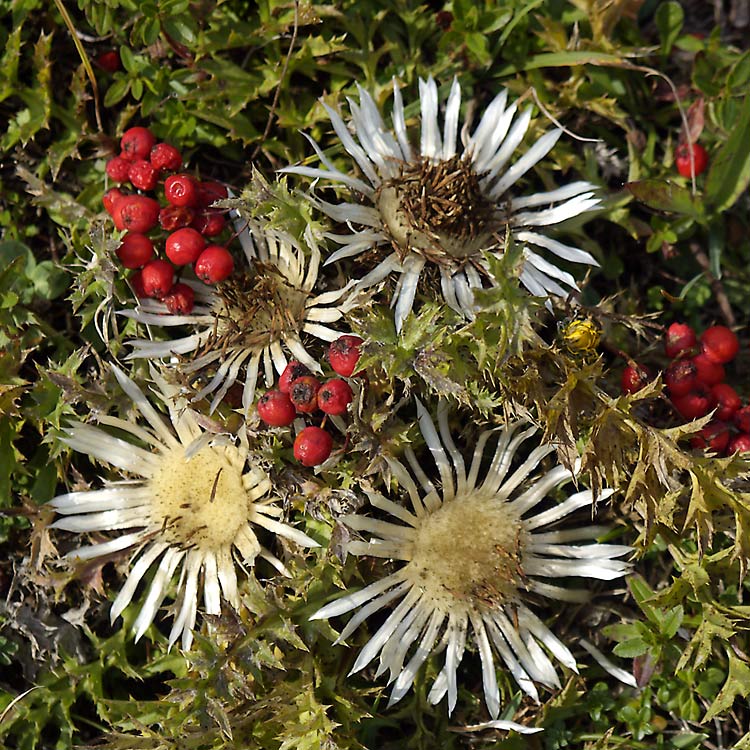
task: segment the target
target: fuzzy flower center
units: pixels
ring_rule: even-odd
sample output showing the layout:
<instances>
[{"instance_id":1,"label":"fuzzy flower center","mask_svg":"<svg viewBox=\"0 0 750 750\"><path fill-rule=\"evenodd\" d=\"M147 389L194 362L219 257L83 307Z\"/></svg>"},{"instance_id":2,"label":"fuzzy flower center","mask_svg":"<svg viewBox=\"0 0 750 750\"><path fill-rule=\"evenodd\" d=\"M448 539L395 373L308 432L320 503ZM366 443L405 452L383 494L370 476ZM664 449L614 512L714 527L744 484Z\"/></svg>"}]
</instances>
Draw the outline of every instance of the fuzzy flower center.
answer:
<instances>
[{"instance_id":1,"label":"fuzzy flower center","mask_svg":"<svg viewBox=\"0 0 750 750\"><path fill-rule=\"evenodd\" d=\"M522 523L506 504L493 497L475 492L445 503L436 511L425 518L417 529L407 572L414 585L422 589L424 597L432 601L437 609L451 610L463 605L469 608L483 605L500 606L514 599L522 580L521 561L524 538Z\"/></svg>"},{"instance_id":2,"label":"fuzzy flower center","mask_svg":"<svg viewBox=\"0 0 750 750\"><path fill-rule=\"evenodd\" d=\"M410 251L416 251L433 262L448 264L464 261L486 246L488 240L497 228L494 206L484 195L479 182L480 176L474 172L469 161L456 156L449 159L435 162L425 159L406 164L398 177L383 183L377 197L377 205L397 252L403 257Z\"/></svg>"},{"instance_id":3,"label":"fuzzy flower center","mask_svg":"<svg viewBox=\"0 0 750 750\"><path fill-rule=\"evenodd\" d=\"M305 319L308 293L292 286L274 266L255 261L254 271L235 274L217 287L217 301L214 306L216 323L214 331L205 348L214 351L225 349L242 348L258 350L286 336L300 331Z\"/></svg>"},{"instance_id":4,"label":"fuzzy flower center","mask_svg":"<svg viewBox=\"0 0 750 750\"><path fill-rule=\"evenodd\" d=\"M187 460L183 449L177 449L163 456L158 470L149 481L152 498L151 521L163 529L163 538L167 543L184 548L194 547L215 551L232 545L241 527L247 524L250 510L241 470L232 464L221 450L207 446Z\"/></svg>"}]
</instances>

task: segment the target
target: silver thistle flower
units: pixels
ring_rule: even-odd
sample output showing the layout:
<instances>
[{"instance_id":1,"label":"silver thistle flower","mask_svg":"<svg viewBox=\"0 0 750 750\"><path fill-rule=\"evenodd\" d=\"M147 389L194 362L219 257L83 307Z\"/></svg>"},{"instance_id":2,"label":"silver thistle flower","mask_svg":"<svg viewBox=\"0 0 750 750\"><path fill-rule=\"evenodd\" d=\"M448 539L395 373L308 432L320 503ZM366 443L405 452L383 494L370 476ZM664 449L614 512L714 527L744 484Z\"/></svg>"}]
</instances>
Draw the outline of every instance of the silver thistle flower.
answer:
<instances>
[{"instance_id":1,"label":"silver thistle flower","mask_svg":"<svg viewBox=\"0 0 750 750\"><path fill-rule=\"evenodd\" d=\"M72 559L89 560L132 548L133 563L126 581L110 609L113 622L131 602L139 584L149 570L156 569L134 626L137 641L152 623L175 574L179 569L177 612L169 637L170 646L181 636L183 649L191 646L201 585L206 614L220 615L222 596L235 610L241 606L235 565L252 566L257 557L265 559L283 574L286 566L259 543L254 529L261 528L304 546L319 546L305 534L279 521L281 509L276 505L271 480L261 468L252 465L246 444L205 432L175 388L154 372L155 396L167 406L168 420L153 407L142 391L118 368L112 367L118 382L148 424L144 425L112 416L99 416L99 423L125 432L127 439L116 437L97 426L80 423L67 428L63 443L122 472L123 480L105 482L103 489L63 494L49 502L61 517L51 527L79 533L130 530L110 540L78 548L67 555Z\"/></svg>"},{"instance_id":2,"label":"silver thistle flower","mask_svg":"<svg viewBox=\"0 0 750 750\"><path fill-rule=\"evenodd\" d=\"M542 135L527 152L508 165L530 126L531 109L518 114L517 103L508 105L508 92L504 89L490 104L472 135L461 132L462 154L457 149L461 92L457 81L453 82L445 110L442 132L439 126L437 86L432 78L420 80L421 128L419 148L414 148L408 139L402 96L394 81L393 132L388 130L370 94L359 88L359 104L349 99L354 136L339 114L324 104L337 136L362 173L362 178L339 171L313 140L309 139L324 168L290 166L280 171L329 180L350 189L355 198L350 202L330 203L312 198L316 205L333 219L348 225L350 233L330 236L342 245L325 263L359 255L374 246L390 245L393 251L359 281L359 289L375 285L393 273L399 276L393 301L397 331L412 308L420 275L428 263L438 265L445 304L470 319L476 314L472 290L493 282L482 255L486 251L503 252L509 236L521 245L525 261L519 280L532 294L543 297L554 295L565 296L578 288L574 277L540 255L542 249L570 262L599 265L588 252L564 244L544 233L544 229L582 214L600 205L592 184L581 180L560 188L523 197L511 195L510 189L552 149L563 131L559 128Z\"/></svg>"},{"instance_id":3,"label":"silver thistle flower","mask_svg":"<svg viewBox=\"0 0 750 750\"><path fill-rule=\"evenodd\" d=\"M395 572L355 593L350 593L318 610L312 619L331 618L357 609L336 642L346 639L365 619L392 604L394 608L360 653L351 672L361 670L379 655L378 675L388 671L392 705L406 694L423 662L432 654L444 650L444 665L429 693L429 701L437 704L447 693L449 713L457 701L457 671L471 629L481 660L485 700L491 717L497 718L501 707L495 669L495 656L499 656L523 691L538 701L537 683L554 689L560 685L552 659L577 672L576 662L569 650L527 604L527 591L553 600L580 602L589 598L586 590L563 587L549 581L572 577L614 579L626 574L630 565L617 559L632 551L628 546L588 543L606 530L596 525L556 530L553 525L578 509L593 504L590 490L578 491L559 504L544 501L550 491L573 479L571 473L560 464L538 478L529 479L543 458L555 449L548 444L536 446L512 474L509 469L519 448L537 429L518 422L480 435L468 469L449 431L447 409L439 408L437 430L427 411L418 403L420 428L440 475L440 488L429 479L410 447L405 452L412 473L400 461L388 460L393 476L409 495L410 509L374 491L367 493L372 506L393 516L392 522L352 513L341 518L350 529L370 534L370 539L350 541L346 547L350 554L392 559L401 562ZM485 454L487 442L497 434L498 444L488 460Z\"/></svg>"}]
</instances>

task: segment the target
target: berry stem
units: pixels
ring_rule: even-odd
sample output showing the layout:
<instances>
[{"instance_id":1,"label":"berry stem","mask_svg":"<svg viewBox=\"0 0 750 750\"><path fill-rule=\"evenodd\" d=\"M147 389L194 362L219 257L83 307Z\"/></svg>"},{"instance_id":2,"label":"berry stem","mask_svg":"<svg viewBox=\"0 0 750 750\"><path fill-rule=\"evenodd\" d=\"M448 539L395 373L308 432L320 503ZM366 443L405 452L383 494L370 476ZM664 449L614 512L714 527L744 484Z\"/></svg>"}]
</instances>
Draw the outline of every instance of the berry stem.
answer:
<instances>
[{"instance_id":1,"label":"berry stem","mask_svg":"<svg viewBox=\"0 0 750 750\"><path fill-rule=\"evenodd\" d=\"M348 433L345 436L343 445L339 448L332 452L332 455L335 456L344 455L346 452L350 442L350 437Z\"/></svg>"}]
</instances>

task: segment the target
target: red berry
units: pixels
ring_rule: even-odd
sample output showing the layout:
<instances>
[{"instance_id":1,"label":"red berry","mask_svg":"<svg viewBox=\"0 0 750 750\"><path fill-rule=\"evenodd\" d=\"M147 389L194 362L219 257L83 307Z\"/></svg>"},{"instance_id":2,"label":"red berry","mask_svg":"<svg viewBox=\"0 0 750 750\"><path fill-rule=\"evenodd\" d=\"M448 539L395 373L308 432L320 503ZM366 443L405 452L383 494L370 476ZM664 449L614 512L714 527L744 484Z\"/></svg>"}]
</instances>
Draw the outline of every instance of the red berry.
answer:
<instances>
[{"instance_id":1,"label":"red berry","mask_svg":"<svg viewBox=\"0 0 750 750\"><path fill-rule=\"evenodd\" d=\"M226 187L220 183L213 181L205 181L198 184L199 201L201 206L206 207L217 201L228 198L228 192Z\"/></svg>"},{"instance_id":2,"label":"red berry","mask_svg":"<svg viewBox=\"0 0 750 750\"><path fill-rule=\"evenodd\" d=\"M739 408L734 414L733 419L734 423L741 432L750 433L750 405Z\"/></svg>"},{"instance_id":3,"label":"red berry","mask_svg":"<svg viewBox=\"0 0 750 750\"><path fill-rule=\"evenodd\" d=\"M121 61L119 53L117 50L111 50L99 54L95 59L96 64L101 68L107 72L112 73L116 72L121 69Z\"/></svg>"},{"instance_id":4,"label":"red berry","mask_svg":"<svg viewBox=\"0 0 750 750\"><path fill-rule=\"evenodd\" d=\"M199 201L198 189L195 180L189 175L183 174L169 176L165 181L164 189L166 201L175 206L187 206L194 207L198 205Z\"/></svg>"},{"instance_id":5,"label":"red berry","mask_svg":"<svg viewBox=\"0 0 750 750\"><path fill-rule=\"evenodd\" d=\"M646 385L650 379L650 374L647 368L634 363L627 365L623 371L621 378L621 389L624 394L634 394Z\"/></svg>"},{"instance_id":6,"label":"red berry","mask_svg":"<svg viewBox=\"0 0 750 750\"><path fill-rule=\"evenodd\" d=\"M202 235L194 229L186 227L177 230L168 236L165 243L165 252L168 258L176 265L186 265L195 262L206 247L206 242Z\"/></svg>"},{"instance_id":7,"label":"red berry","mask_svg":"<svg viewBox=\"0 0 750 750\"><path fill-rule=\"evenodd\" d=\"M167 231L173 231L180 228L189 226L194 221L195 215L193 208L168 205L160 210L159 215L159 223L162 228Z\"/></svg>"},{"instance_id":8,"label":"red berry","mask_svg":"<svg viewBox=\"0 0 750 750\"><path fill-rule=\"evenodd\" d=\"M150 162L155 169L161 171L173 171L179 169L182 163L182 157L179 151L175 147L167 143L161 142L155 144L152 149L149 156Z\"/></svg>"},{"instance_id":9,"label":"red berry","mask_svg":"<svg viewBox=\"0 0 750 750\"><path fill-rule=\"evenodd\" d=\"M307 375L296 379L291 384L289 392L289 398L299 413L313 413L318 407L317 395L320 388L320 382L313 376Z\"/></svg>"},{"instance_id":10,"label":"red berry","mask_svg":"<svg viewBox=\"0 0 750 750\"><path fill-rule=\"evenodd\" d=\"M214 237L219 235L223 230L226 224L226 220L222 212L215 210L211 210L202 212L195 217L191 225L205 237Z\"/></svg>"},{"instance_id":11,"label":"red berry","mask_svg":"<svg viewBox=\"0 0 750 750\"><path fill-rule=\"evenodd\" d=\"M195 294L193 289L189 285L182 283L177 283L171 289L162 299L170 313L174 314L185 315L190 314L194 307L194 300Z\"/></svg>"},{"instance_id":12,"label":"red berry","mask_svg":"<svg viewBox=\"0 0 750 750\"><path fill-rule=\"evenodd\" d=\"M259 399L257 407L259 417L267 424L273 426L288 426L293 422L296 415L295 408L287 394L277 390L270 390Z\"/></svg>"},{"instance_id":13,"label":"red berry","mask_svg":"<svg viewBox=\"0 0 750 750\"><path fill-rule=\"evenodd\" d=\"M139 159L148 159L156 140L152 132L148 129L144 127L132 127L123 134L120 144L121 148L121 156L126 159L132 161Z\"/></svg>"},{"instance_id":14,"label":"red berry","mask_svg":"<svg viewBox=\"0 0 750 750\"><path fill-rule=\"evenodd\" d=\"M146 233L157 224L160 209L157 201L149 197L137 195L126 195L115 203L113 214L115 226L120 230L126 230L139 233Z\"/></svg>"},{"instance_id":15,"label":"red berry","mask_svg":"<svg viewBox=\"0 0 750 750\"><path fill-rule=\"evenodd\" d=\"M682 417L688 420L692 420L704 416L715 407L715 401L710 391L704 388L698 388L682 396L672 398L672 402L679 413Z\"/></svg>"},{"instance_id":16,"label":"red berry","mask_svg":"<svg viewBox=\"0 0 750 750\"><path fill-rule=\"evenodd\" d=\"M717 410L714 416L719 420L730 420L739 409L741 405L741 399L733 387L725 383L719 383L712 386L711 391L717 405Z\"/></svg>"},{"instance_id":17,"label":"red berry","mask_svg":"<svg viewBox=\"0 0 750 750\"><path fill-rule=\"evenodd\" d=\"M665 338L665 350L667 357L674 358L682 353L690 350L696 346L697 341L695 332L689 325L678 322L674 322L668 327Z\"/></svg>"},{"instance_id":18,"label":"red berry","mask_svg":"<svg viewBox=\"0 0 750 750\"><path fill-rule=\"evenodd\" d=\"M332 415L340 415L345 413L349 404L353 399L353 392L348 383L340 379L331 379L324 384L317 393L318 406L324 413Z\"/></svg>"},{"instance_id":19,"label":"red berry","mask_svg":"<svg viewBox=\"0 0 750 750\"><path fill-rule=\"evenodd\" d=\"M128 176L133 186L140 190L149 191L154 189L158 180L158 173L149 161L142 159L137 159L130 163Z\"/></svg>"},{"instance_id":20,"label":"red berry","mask_svg":"<svg viewBox=\"0 0 750 750\"><path fill-rule=\"evenodd\" d=\"M738 453L745 453L750 452L750 434L745 433L741 433L734 436L730 441L727 450L727 455Z\"/></svg>"},{"instance_id":21,"label":"red berry","mask_svg":"<svg viewBox=\"0 0 750 750\"><path fill-rule=\"evenodd\" d=\"M140 268L154 258L154 247L152 241L144 235L139 233L128 233L122 239L121 243L116 252L117 256L124 267L128 269L133 269Z\"/></svg>"},{"instance_id":22,"label":"red berry","mask_svg":"<svg viewBox=\"0 0 750 750\"><path fill-rule=\"evenodd\" d=\"M299 378L311 374L309 368L296 360L292 360L287 365L280 377L278 385L278 389L283 393L287 393L288 395L292 382Z\"/></svg>"},{"instance_id":23,"label":"red berry","mask_svg":"<svg viewBox=\"0 0 750 750\"><path fill-rule=\"evenodd\" d=\"M107 162L105 169L107 176L116 183L123 183L129 181L129 170L131 162L120 156L115 156Z\"/></svg>"},{"instance_id":24,"label":"red berry","mask_svg":"<svg viewBox=\"0 0 750 750\"><path fill-rule=\"evenodd\" d=\"M143 288L147 296L160 299L171 291L173 284L174 270L172 265L167 261L159 259L150 262L143 267L142 272L142 276Z\"/></svg>"},{"instance_id":25,"label":"red berry","mask_svg":"<svg viewBox=\"0 0 750 750\"><path fill-rule=\"evenodd\" d=\"M708 164L708 154L705 148L699 144L695 143L691 145L684 143L678 146L675 153L675 163L679 174L685 177L691 177L691 163L690 154L692 150L693 159L694 173L697 176L704 172Z\"/></svg>"},{"instance_id":26,"label":"red berry","mask_svg":"<svg viewBox=\"0 0 750 750\"><path fill-rule=\"evenodd\" d=\"M724 422L712 420L699 431L696 435L691 438L691 447L698 449L707 449L719 454L722 454L726 449L729 443L731 435L730 436L729 425Z\"/></svg>"},{"instance_id":27,"label":"red berry","mask_svg":"<svg viewBox=\"0 0 750 750\"><path fill-rule=\"evenodd\" d=\"M707 357L717 363L725 364L731 361L737 354L739 350L739 341L735 333L725 326L717 325L706 329L701 336L702 350Z\"/></svg>"},{"instance_id":28,"label":"red berry","mask_svg":"<svg viewBox=\"0 0 750 750\"><path fill-rule=\"evenodd\" d=\"M224 280L230 276L234 268L234 259L227 249L218 245L208 245L203 251L195 262L195 273L201 280L208 284L215 284Z\"/></svg>"},{"instance_id":29,"label":"red berry","mask_svg":"<svg viewBox=\"0 0 750 750\"><path fill-rule=\"evenodd\" d=\"M114 215L115 204L125 196L119 188L111 188L102 196L102 202L106 211L112 216Z\"/></svg>"},{"instance_id":30,"label":"red berry","mask_svg":"<svg viewBox=\"0 0 750 750\"><path fill-rule=\"evenodd\" d=\"M294 455L297 460L305 466L315 466L321 464L330 456L333 444L333 440L330 434L321 428L312 426L303 429L297 436L294 442Z\"/></svg>"},{"instance_id":31,"label":"red berry","mask_svg":"<svg viewBox=\"0 0 750 750\"><path fill-rule=\"evenodd\" d=\"M704 353L700 353L691 359L696 368L696 379L705 386L711 386L723 381L725 376L725 372L723 366L710 358Z\"/></svg>"},{"instance_id":32,"label":"red berry","mask_svg":"<svg viewBox=\"0 0 750 750\"><path fill-rule=\"evenodd\" d=\"M360 356L360 346L363 340L359 337L354 335L344 335L332 342L329 347L328 354L328 360L333 370L339 375L346 377L351 376L355 369Z\"/></svg>"},{"instance_id":33,"label":"red berry","mask_svg":"<svg viewBox=\"0 0 750 750\"><path fill-rule=\"evenodd\" d=\"M146 292L143 285L142 270L137 270L128 279L131 286L134 292L139 299L145 298L149 296Z\"/></svg>"},{"instance_id":34,"label":"red berry","mask_svg":"<svg viewBox=\"0 0 750 750\"><path fill-rule=\"evenodd\" d=\"M697 375L697 369L694 363L689 360L682 359L673 361L665 372L664 381L669 391L671 397L686 395L693 388L696 383Z\"/></svg>"}]
</instances>

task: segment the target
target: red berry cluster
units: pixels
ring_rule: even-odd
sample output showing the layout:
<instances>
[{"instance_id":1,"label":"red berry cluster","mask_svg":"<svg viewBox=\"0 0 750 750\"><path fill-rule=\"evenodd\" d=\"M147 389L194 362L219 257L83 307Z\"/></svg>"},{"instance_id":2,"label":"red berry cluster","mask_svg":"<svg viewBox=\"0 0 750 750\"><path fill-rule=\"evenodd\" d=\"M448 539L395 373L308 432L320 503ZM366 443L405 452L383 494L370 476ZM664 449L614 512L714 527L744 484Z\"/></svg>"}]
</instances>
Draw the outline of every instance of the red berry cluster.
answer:
<instances>
[{"instance_id":1,"label":"red berry cluster","mask_svg":"<svg viewBox=\"0 0 750 750\"><path fill-rule=\"evenodd\" d=\"M214 284L227 279L234 269L234 261L230 252L213 239L222 233L226 225L224 214L220 209L209 208L213 202L227 197L227 188L216 182L200 181L188 174L180 173L166 176L163 187L166 204L163 208L158 200L141 193L155 190L166 173L178 171L182 165L182 155L173 145L159 141L146 127L132 127L124 133L120 142L121 153L107 162L106 171L109 178L120 185L130 184L139 193L124 193L119 187L108 190L103 197L104 207L112 217L118 230L128 230L117 250L118 257L124 268L136 270L129 280L139 297L152 297L162 300L171 313L188 314L194 307L194 290L187 284L175 281L182 268L192 264L196 276L207 284ZM153 239L147 235L158 227L167 234L163 249L168 260L157 258Z\"/></svg>"},{"instance_id":2,"label":"red berry cluster","mask_svg":"<svg viewBox=\"0 0 750 750\"><path fill-rule=\"evenodd\" d=\"M664 372L664 382L673 407L681 417L687 420L697 419L714 410L713 418L691 441L692 447L708 449L722 455L750 451L750 405L742 406L742 400L733 387L725 382L725 366L735 358L739 350L739 341L735 333L725 326L718 325L707 328L698 339L694 330L687 324L676 322L669 326L665 338L665 354L672 360ZM632 362L624 369L621 384L624 393L633 393L641 389L651 377L647 369Z\"/></svg>"},{"instance_id":3,"label":"red berry cluster","mask_svg":"<svg viewBox=\"0 0 750 750\"><path fill-rule=\"evenodd\" d=\"M305 466L317 466L330 457L333 445L333 437L323 427L327 415L335 416L344 415L353 399L353 389L345 379L352 376L360 356L361 338L351 335L343 335L329 345L328 360L332 369L341 378L332 378L323 383L311 373L306 366L297 361L291 361L281 375L277 389L267 391L259 400L257 405L258 415L267 425L281 427L290 425L298 415L311 415L321 410L325 415L322 426L308 426L299 432L294 442L294 457Z\"/></svg>"}]
</instances>

